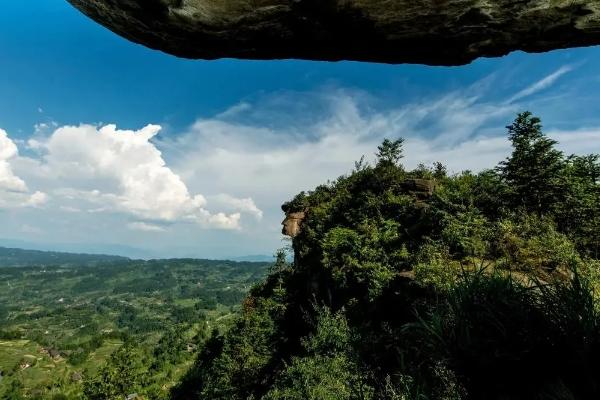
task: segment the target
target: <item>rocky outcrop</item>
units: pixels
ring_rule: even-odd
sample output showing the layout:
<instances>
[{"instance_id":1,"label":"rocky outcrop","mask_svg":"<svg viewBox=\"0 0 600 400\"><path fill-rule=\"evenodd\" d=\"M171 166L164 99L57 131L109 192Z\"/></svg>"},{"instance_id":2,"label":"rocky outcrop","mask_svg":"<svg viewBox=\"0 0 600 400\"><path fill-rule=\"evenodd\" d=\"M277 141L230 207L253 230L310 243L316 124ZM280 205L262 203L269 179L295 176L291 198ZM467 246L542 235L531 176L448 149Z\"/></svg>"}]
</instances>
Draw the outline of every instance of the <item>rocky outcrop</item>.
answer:
<instances>
[{"instance_id":1,"label":"rocky outcrop","mask_svg":"<svg viewBox=\"0 0 600 400\"><path fill-rule=\"evenodd\" d=\"M435 181L427 179L406 179L402 184L402 189L408 194L413 196L419 200L426 200L432 196L435 188Z\"/></svg>"},{"instance_id":2,"label":"rocky outcrop","mask_svg":"<svg viewBox=\"0 0 600 400\"><path fill-rule=\"evenodd\" d=\"M73 372L71 375L71 381L74 382L80 382L83 380L83 376L82 373L78 372Z\"/></svg>"},{"instance_id":3,"label":"rocky outcrop","mask_svg":"<svg viewBox=\"0 0 600 400\"><path fill-rule=\"evenodd\" d=\"M292 238L296 237L300 232L302 223L306 216L306 213L303 211L299 212L287 212L284 220L282 223L283 227L282 232L283 234Z\"/></svg>"},{"instance_id":4,"label":"rocky outcrop","mask_svg":"<svg viewBox=\"0 0 600 400\"><path fill-rule=\"evenodd\" d=\"M180 57L204 59L223 58L270 59L291 58L321 60L354 60L393 63L418 63L434 65L456 65L468 63L478 57L500 56L515 50L538 52L561 48L600 44L600 0L270 0L67 0L85 14L117 33L133 41Z\"/></svg>"}]
</instances>

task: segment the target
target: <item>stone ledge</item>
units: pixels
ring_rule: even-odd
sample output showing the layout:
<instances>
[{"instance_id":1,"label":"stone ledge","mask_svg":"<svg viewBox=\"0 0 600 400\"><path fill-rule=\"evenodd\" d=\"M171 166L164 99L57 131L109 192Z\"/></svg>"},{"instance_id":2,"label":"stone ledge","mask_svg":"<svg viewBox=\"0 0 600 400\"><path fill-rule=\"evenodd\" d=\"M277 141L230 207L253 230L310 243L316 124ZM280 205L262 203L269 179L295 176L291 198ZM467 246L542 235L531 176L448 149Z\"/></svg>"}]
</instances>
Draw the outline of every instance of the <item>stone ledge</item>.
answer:
<instances>
[{"instance_id":1,"label":"stone ledge","mask_svg":"<svg viewBox=\"0 0 600 400\"><path fill-rule=\"evenodd\" d=\"M433 65L462 65L480 57L502 56L512 51L540 52L562 48L600 44L600 0L355 0L67 0L90 17L131 41L181 57L200 59L228 58L269 59L353 60L392 63L417 63Z\"/></svg>"}]
</instances>

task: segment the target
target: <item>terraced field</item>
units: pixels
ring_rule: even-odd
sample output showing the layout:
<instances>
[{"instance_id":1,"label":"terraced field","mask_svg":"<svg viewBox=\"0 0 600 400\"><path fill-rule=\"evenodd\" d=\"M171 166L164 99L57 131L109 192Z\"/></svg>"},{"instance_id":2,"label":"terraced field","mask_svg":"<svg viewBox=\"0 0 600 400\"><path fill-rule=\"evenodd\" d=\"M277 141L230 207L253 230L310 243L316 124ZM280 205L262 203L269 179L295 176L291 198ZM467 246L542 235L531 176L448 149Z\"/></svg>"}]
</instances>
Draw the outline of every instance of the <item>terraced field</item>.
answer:
<instances>
[{"instance_id":1,"label":"terraced field","mask_svg":"<svg viewBox=\"0 0 600 400\"><path fill-rule=\"evenodd\" d=\"M270 264L186 259L142 261L119 260L91 265L45 265L18 267L0 267L0 281L4 287L0 294L0 396L7 398L75 399L81 397L86 382L97 376L115 351L126 342L135 345L147 386L155 389L154 399L164 397L170 388L187 369L211 331L222 329L231 319L247 290L266 273Z\"/></svg>"}]
</instances>

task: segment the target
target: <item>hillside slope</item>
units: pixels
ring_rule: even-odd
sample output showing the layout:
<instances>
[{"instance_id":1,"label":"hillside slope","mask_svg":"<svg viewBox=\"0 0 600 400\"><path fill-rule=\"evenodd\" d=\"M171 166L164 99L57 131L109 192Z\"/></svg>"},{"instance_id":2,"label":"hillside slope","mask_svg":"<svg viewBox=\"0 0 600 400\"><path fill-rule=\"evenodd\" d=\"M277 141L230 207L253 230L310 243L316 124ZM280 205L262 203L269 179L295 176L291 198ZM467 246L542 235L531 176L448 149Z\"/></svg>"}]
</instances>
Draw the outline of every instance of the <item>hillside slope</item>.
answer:
<instances>
[{"instance_id":1,"label":"hillside slope","mask_svg":"<svg viewBox=\"0 0 600 400\"><path fill-rule=\"evenodd\" d=\"M210 331L224 329L231 321L251 285L264 278L270 263L259 263L188 259L133 261L87 265L69 265L47 266L42 255L36 254L45 266L0 267L0 399L13 400L25 399L78 400L85 396L101 400L116 398L122 400L127 395L143 390L144 396L153 399L166 398L169 390L188 368Z\"/></svg>"},{"instance_id":2,"label":"hillside slope","mask_svg":"<svg viewBox=\"0 0 600 400\"><path fill-rule=\"evenodd\" d=\"M246 400L489 399L591 399L600 397L600 372L597 361L600 354L600 316L595 291L600 273L600 165L598 156L565 156L556 149L556 143L543 134L540 120L525 112L506 128L514 152L494 170L448 176L442 164L405 171L401 164L402 141L386 141L379 147L376 166L358 162L351 174L297 196L282 207L289 217L285 229L293 236L294 263L288 264L283 251L268 278L250 291L239 316L226 333L214 332L188 374L171 394L174 399Z\"/></svg>"}]
</instances>

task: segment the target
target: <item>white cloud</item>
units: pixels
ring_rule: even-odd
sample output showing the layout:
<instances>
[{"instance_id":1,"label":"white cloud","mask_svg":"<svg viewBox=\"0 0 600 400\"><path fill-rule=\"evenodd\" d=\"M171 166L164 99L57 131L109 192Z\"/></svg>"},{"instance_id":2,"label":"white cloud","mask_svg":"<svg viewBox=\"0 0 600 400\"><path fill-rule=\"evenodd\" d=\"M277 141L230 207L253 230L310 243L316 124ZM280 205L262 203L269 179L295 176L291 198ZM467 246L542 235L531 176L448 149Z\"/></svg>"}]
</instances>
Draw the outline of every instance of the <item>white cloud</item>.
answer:
<instances>
[{"instance_id":1,"label":"white cloud","mask_svg":"<svg viewBox=\"0 0 600 400\"><path fill-rule=\"evenodd\" d=\"M134 230L146 232L163 232L167 230L164 227L144 222L132 222L127 225L129 229Z\"/></svg>"},{"instance_id":2,"label":"white cloud","mask_svg":"<svg viewBox=\"0 0 600 400\"><path fill-rule=\"evenodd\" d=\"M44 204L48 201L48 195L42 192L38 191L34 193L26 200L25 205L29 206L36 207L40 206Z\"/></svg>"},{"instance_id":3,"label":"white cloud","mask_svg":"<svg viewBox=\"0 0 600 400\"><path fill-rule=\"evenodd\" d=\"M207 216L208 219L211 224L222 229L241 230L239 222L241 217L241 213L236 213L229 215L225 214L221 212L213 215Z\"/></svg>"},{"instance_id":4,"label":"white cloud","mask_svg":"<svg viewBox=\"0 0 600 400\"><path fill-rule=\"evenodd\" d=\"M47 137L29 141L29 147L34 148L42 155L35 168L38 176L46 182L54 182L53 193L62 199L61 207L68 210L85 208L88 212L121 212L147 221L180 222L193 222L209 228L228 229L239 229L241 216L237 213L227 214L220 212L213 213L208 210L206 198L200 194L191 194L183 180L166 165L161 152L151 141L162 128L157 125L149 125L137 131L117 129L115 125L101 126L81 125L60 127ZM248 207L235 209L253 214L258 210ZM132 226L138 230L154 225L140 223Z\"/></svg>"},{"instance_id":5,"label":"white cloud","mask_svg":"<svg viewBox=\"0 0 600 400\"><path fill-rule=\"evenodd\" d=\"M211 202L217 205L221 208L228 208L236 211L240 211L256 216L254 217L258 220L262 219L263 215L263 211L258 208L252 198L237 198L232 196L228 194L221 194L210 197Z\"/></svg>"},{"instance_id":6,"label":"white cloud","mask_svg":"<svg viewBox=\"0 0 600 400\"><path fill-rule=\"evenodd\" d=\"M3 190L17 192L25 192L28 190L25 182L14 174L9 161L18 155L18 149L14 142L10 139L5 131L0 129L0 190Z\"/></svg>"},{"instance_id":7,"label":"white cloud","mask_svg":"<svg viewBox=\"0 0 600 400\"><path fill-rule=\"evenodd\" d=\"M557 146L567 154L580 154L600 153L600 126L597 127L581 128L573 130L558 130L554 129L548 131L548 135L560 143Z\"/></svg>"},{"instance_id":8,"label":"white cloud","mask_svg":"<svg viewBox=\"0 0 600 400\"><path fill-rule=\"evenodd\" d=\"M58 208L62 211L72 213L78 213L82 212L82 210L76 207L68 206L61 206Z\"/></svg>"},{"instance_id":9,"label":"white cloud","mask_svg":"<svg viewBox=\"0 0 600 400\"><path fill-rule=\"evenodd\" d=\"M36 207L44 204L47 200L47 194L37 191L33 194L29 194L29 190L24 180L17 176L13 171L12 162L18 157L18 149L16 145L8 136L5 130L0 129L0 208L23 207Z\"/></svg>"},{"instance_id":10,"label":"white cloud","mask_svg":"<svg viewBox=\"0 0 600 400\"><path fill-rule=\"evenodd\" d=\"M229 108L223 112L217 115L217 118L223 119L231 117L234 117L242 113L251 109L252 107L249 103L245 102L241 102Z\"/></svg>"},{"instance_id":11,"label":"white cloud","mask_svg":"<svg viewBox=\"0 0 600 400\"><path fill-rule=\"evenodd\" d=\"M245 193L278 212L280 204L301 190L309 190L352 169L354 161L365 155L368 160L373 160L377 145L386 137L406 137L404 164L412 168L421 162L441 161L456 169L490 167L507 155L508 143L502 135L502 128L489 131L490 126L501 127L512 118L517 110L516 106L483 101L478 96L456 92L431 101L418 102L383 111L374 110L362 96L338 90L334 95L315 95L319 108L312 124L308 125L301 123L270 127L266 124L247 123L241 114L238 119L216 117L199 120L183 135L173 140L164 140L160 143L175 169L192 187L203 188L212 192ZM249 202L244 209L238 200L228 204L238 203L239 210L253 211ZM213 202L228 203L226 198L210 197ZM254 112L259 105L246 108ZM279 113L290 114L289 110L282 109Z\"/></svg>"},{"instance_id":12,"label":"white cloud","mask_svg":"<svg viewBox=\"0 0 600 400\"><path fill-rule=\"evenodd\" d=\"M28 149L30 149L36 151L43 149L43 144L37 140L35 139L28 139L26 143Z\"/></svg>"},{"instance_id":13,"label":"white cloud","mask_svg":"<svg viewBox=\"0 0 600 400\"><path fill-rule=\"evenodd\" d=\"M548 104L559 100L544 97L544 107L537 99L532 107L528 97L555 84L572 67L563 67L535 84L499 99L489 79L466 88L431 98L421 98L402 104L381 104L368 94L355 91L329 89L314 93L278 93L256 101L240 103L211 118L199 119L184 132L169 137L157 136L160 126L150 125L137 131L118 130L113 124L101 127L89 125L56 127L51 123L38 127L29 141L4 143L0 148L5 153L6 169L0 176L10 177L14 189L22 182L22 189L35 188L39 193L0 190L0 200L6 202L7 196L22 196L10 199L11 204L46 204L43 215L31 207L26 209L32 219L14 224L15 233L24 222L38 227L37 218L46 220L42 236L61 228L64 235L79 240L78 235L87 235L87 240L119 241L136 246L173 249L182 246L211 254L231 255L231 247L249 249L244 252L268 252L280 245L281 204L302 190L309 190L352 169L355 161L365 154L367 161L373 161L377 145L385 138L406 137L404 165L412 169L419 163L444 162L452 173L493 167L510 153L510 147L504 128L524 106L543 113ZM560 147L566 154L600 152L600 121L586 129L564 130L548 129L547 134L560 141ZM23 146L29 156L19 156L16 146ZM153 235L135 235L131 231L157 233ZM208 233L199 228L222 229ZM20 210L13 215L20 217L26 213Z\"/></svg>"},{"instance_id":14,"label":"white cloud","mask_svg":"<svg viewBox=\"0 0 600 400\"><path fill-rule=\"evenodd\" d=\"M513 103L517 101L541 91L550 87L562 76L572 71L574 67L570 65L566 65L561 67L557 70L549 75L531 85L520 91L507 100L507 103Z\"/></svg>"}]
</instances>

